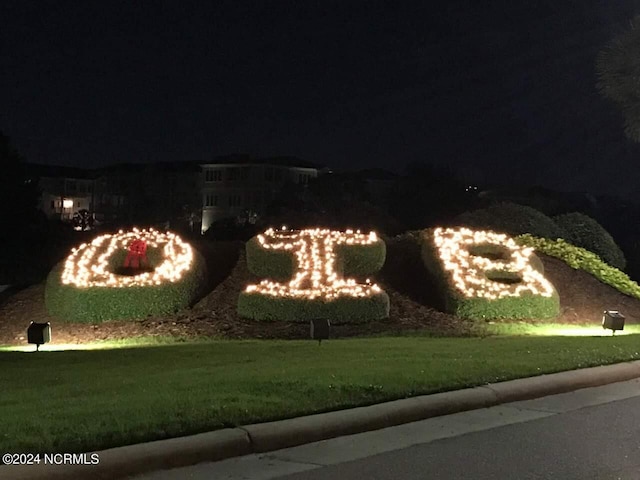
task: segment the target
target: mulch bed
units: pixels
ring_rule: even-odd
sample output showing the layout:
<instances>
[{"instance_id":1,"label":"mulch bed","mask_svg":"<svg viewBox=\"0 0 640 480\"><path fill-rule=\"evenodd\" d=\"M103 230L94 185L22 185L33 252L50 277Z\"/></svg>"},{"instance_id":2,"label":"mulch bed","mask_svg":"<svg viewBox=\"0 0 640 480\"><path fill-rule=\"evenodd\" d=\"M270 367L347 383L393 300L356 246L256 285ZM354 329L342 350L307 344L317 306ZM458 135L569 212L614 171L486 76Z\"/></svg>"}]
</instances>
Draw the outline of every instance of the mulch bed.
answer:
<instances>
[{"instance_id":1,"label":"mulch bed","mask_svg":"<svg viewBox=\"0 0 640 480\"><path fill-rule=\"evenodd\" d=\"M236 312L236 303L239 292L248 284L256 280L247 269L241 243L231 242L212 244L203 243L196 245L207 261L210 282L207 288L208 293L191 308L170 316L150 317L135 321L111 321L93 325L62 322L48 315L44 306L44 283L34 285L0 299L0 344L26 344L26 327L32 321L51 322L54 343L82 343L129 338L139 336L216 337L235 339L302 339L310 337L308 323L276 322L260 322L240 318ZM401 242L389 242L388 247L387 263L376 279L389 295L391 303L390 318L359 325L333 324L331 334L332 338L382 334L392 334L420 330L436 335L471 335L473 323L442 312L434 287L419 260L419 252L414 246ZM562 309L560 317L553 320L554 323L582 324L598 324L605 309L621 310L629 323L638 323L640 319L640 300L624 295L584 272L572 269L559 260L542 255L546 275L559 291Z\"/></svg>"},{"instance_id":2,"label":"mulch bed","mask_svg":"<svg viewBox=\"0 0 640 480\"><path fill-rule=\"evenodd\" d=\"M543 262L545 269L545 275L554 285L558 291L560 297L561 311L560 317L553 322L557 323L597 325L601 323L603 310L618 310L625 315L627 324L635 324L640 323L640 300L621 293L612 287L601 282L591 275L581 270L574 270L559 259L543 255L539 255Z\"/></svg>"}]
</instances>

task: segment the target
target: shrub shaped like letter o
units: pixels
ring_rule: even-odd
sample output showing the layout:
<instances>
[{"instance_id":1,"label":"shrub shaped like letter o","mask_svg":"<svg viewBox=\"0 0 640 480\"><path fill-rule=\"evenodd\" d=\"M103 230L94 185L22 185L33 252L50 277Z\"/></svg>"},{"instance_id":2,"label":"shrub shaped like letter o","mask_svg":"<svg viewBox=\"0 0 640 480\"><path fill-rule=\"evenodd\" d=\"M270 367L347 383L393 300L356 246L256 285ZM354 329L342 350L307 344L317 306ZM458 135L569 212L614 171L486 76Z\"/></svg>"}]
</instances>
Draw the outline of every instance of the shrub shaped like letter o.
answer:
<instances>
[{"instance_id":1,"label":"shrub shaped like letter o","mask_svg":"<svg viewBox=\"0 0 640 480\"><path fill-rule=\"evenodd\" d=\"M45 305L49 313L63 321L92 323L110 320L141 318L151 315L168 314L188 306L200 292L206 276L205 260L187 243L173 233L164 234L153 230L135 230L99 236L89 243L74 249L68 257L53 268L47 279L45 293ZM128 255L128 247L136 240L143 240L148 244L146 253L148 264L145 270L122 273L121 269Z\"/></svg>"},{"instance_id":2,"label":"shrub shaped like letter o","mask_svg":"<svg viewBox=\"0 0 640 480\"><path fill-rule=\"evenodd\" d=\"M256 285L249 285L238 297L238 312L241 316L258 320L282 320L307 323L310 319L326 318L335 323L363 323L368 321L387 318L389 314L389 299L386 293L367 279L363 284L347 277L368 275L376 272L383 266L386 254L386 245L374 232L367 234L349 231L343 232L321 229L312 229L296 231L270 229L247 242L246 248L248 269L255 275L265 279Z\"/></svg>"}]
</instances>

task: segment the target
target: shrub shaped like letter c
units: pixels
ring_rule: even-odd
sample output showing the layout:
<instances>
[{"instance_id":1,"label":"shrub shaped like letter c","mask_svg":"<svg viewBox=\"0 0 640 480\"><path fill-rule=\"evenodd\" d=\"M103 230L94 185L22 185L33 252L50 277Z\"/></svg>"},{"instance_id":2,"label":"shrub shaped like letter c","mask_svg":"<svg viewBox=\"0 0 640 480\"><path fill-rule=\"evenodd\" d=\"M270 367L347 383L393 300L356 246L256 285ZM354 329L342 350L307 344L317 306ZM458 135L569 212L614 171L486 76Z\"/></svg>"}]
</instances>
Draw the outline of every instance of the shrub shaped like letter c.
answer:
<instances>
[{"instance_id":1,"label":"shrub shaped like letter c","mask_svg":"<svg viewBox=\"0 0 640 480\"><path fill-rule=\"evenodd\" d=\"M241 316L258 320L282 320L298 322L306 322L312 319L324 318L336 323L358 323L387 318L389 314L389 299L386 293L367 279L363 284L347 276L359 276L375 273L383 266L386 254L386 245L374 232L367 234L350 231L342 232L323 229L312 229L297 231L270 229L247 242L246 248L248 269L254 274L265 279L256 285L249 285L238 297L238 312Z\"/></svg>"},{"instance_id":2,"label":"shrub shaped like letter c","mask_svg":"<svg viewBox=\"0 0 640 480\"><path fill-rule=\"evenodd\" d=\"M422 255L426 267L434 276L441 287L447 311L463 318L482 319L509 318L552 318L559 314L559 297L553 285L544 277L542 265L531 248L519 246L513 239L504 234L466 229L438 228L423 232Z\"/></svg>"}]
</instances>

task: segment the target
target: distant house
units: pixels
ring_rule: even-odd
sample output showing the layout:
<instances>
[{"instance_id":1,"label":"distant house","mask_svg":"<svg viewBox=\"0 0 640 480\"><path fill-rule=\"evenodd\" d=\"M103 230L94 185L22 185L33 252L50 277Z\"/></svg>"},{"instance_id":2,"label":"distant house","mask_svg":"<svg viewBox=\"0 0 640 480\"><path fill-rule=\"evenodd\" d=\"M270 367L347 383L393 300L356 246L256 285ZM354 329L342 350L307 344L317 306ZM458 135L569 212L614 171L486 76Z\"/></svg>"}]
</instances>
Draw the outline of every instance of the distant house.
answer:
<instances>
[{"instance_id":1,"label":"distant house","mask_svg":"<svg viewBox=\"0 0 640 480\"><path fill-rule=\"evenodd\" d=\"M32 181L37 182L41 192L40 207L49 218L70 221L75 213L85 209L91 212L97 220L124 223L164 224L172 227L177 222L187 223L195 231L205 232L213 222L221 219L246 215L263 215L271 201L287 185L305 185L321 171L318 166L295 157L252 158L244 154L213 158L212 162L176 162L121 164L95 169L29 164L28 169Z\"/></svg>"},{"instance_id":2,"label":"distant house","mask_svg":"<svg viewBox=\"0 0 640 480\"><path fill-rule=\"evenodd\" d=\"M185 162L176 163L120 164L98 169L87 169L57 166L29 164L27 168L31 180L37 183L40 191L40 209L51 219L70 221L78 211L87 210L93 214L98 221L113 221L129 223L140 221L147 223L158 223L181 217L188 218L190 213L199 218L191 218L192 222L199 222L201 203L200 185L201 169L197 164Z\"/></svg>"},{"instance_id":3,"label":"distant house","mask_svg":"<svg viewBox=\"0 0 640 480\"><path fill-rule=\"evenodd\" d=\"M183 220L192 224L200 222L201 204L201 169L197 163L189 162L163 162L159 163L119 164L103 168L98 171L96 179L96 214L99 219L116 220L128 223L137 223L170 224Z\"/></svg>"},{"instance_id":4,"label":"distant house","mask_svg":"<svg viewBox=\"0 0 640 480\"><path fill-rule=\"evenodd\" d=\"M245 215L263 215L268 205L287 184L298 184L305 185L319 174L321 167L295 157L274 157L254 159L246 155L230 155L232 156L217 157L210 162L200 164L202 171L202 230L203 234L216 220Z\"/></svg>"},{"instance_id":5,"label":"distant house","mask_svg":"<svg viewBox=\"0 0 640 480\"><path fill-rule=\"evenodd\" d=\"M30 180L37 183L41 192L39 203L40 209L51 219L59 219L65 221L71 220L74 214L83 209L94 211L94 205L95 172L80 168L34 164L27 164L27 173Z\"/></svg>"}]
</instances>

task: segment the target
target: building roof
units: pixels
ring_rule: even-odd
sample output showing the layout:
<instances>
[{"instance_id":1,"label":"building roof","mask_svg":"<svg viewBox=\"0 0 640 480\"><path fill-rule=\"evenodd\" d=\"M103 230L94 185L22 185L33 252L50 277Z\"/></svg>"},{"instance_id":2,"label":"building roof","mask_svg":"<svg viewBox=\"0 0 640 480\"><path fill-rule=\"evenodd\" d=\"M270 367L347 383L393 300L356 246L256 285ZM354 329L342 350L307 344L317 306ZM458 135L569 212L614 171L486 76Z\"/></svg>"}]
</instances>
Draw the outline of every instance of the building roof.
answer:
<instances>
[{"instance_id":1,"label":"building roof","mask_svg":"<svg viewBox=\"0 0 640 480\"><path fill-rule=\"evenodd\" d=\"M294 156L281 156L263 157L255 158L247 154L230 154L232 155L217 156L208 162L201 162L202 165L219 164L236 164L240 165L245 164L258 164L283 166L319 169L324 166L317 164L299 158Z\"/></svg>"},{"instance_id":2,"label":"building roof","mask_svg":"<svg viewBox=\"0 0 640 480\"><path fill-rule=\"evenodd\" d=\"M159 162L137 163L122 163L108 166L95 170L102 175L109 173L131 173L150 172L154 171L159 172L200 172L200 166L198 162L180 161L176 161L172 162Z\"/></svg>"},{"instance_id":3,"label":"building roof","mask_svg":"<svg viewBox=\"0 0 640 480\"><path fill-rule=\"evenodd\" d=\"M323 166L292 156L280 156L256 158L243 154L228 155L215 157L211 162L189 161L131 163L120 163L92 169L86 168L39 164L26 164L26 171L28 175L38 177L93 179L107 174L155 172L199 172L202 165L215 164L259 164L319 169Z\"/></svg>"}]
</instances>

